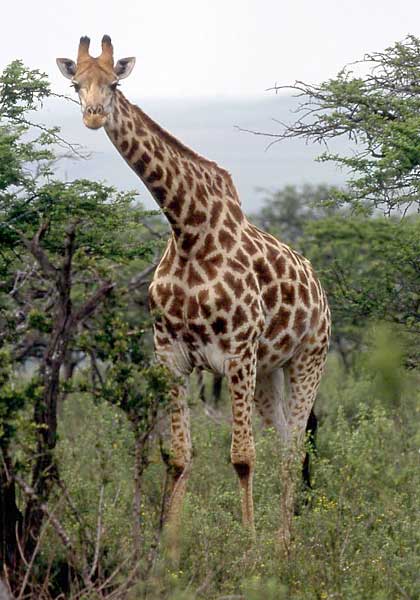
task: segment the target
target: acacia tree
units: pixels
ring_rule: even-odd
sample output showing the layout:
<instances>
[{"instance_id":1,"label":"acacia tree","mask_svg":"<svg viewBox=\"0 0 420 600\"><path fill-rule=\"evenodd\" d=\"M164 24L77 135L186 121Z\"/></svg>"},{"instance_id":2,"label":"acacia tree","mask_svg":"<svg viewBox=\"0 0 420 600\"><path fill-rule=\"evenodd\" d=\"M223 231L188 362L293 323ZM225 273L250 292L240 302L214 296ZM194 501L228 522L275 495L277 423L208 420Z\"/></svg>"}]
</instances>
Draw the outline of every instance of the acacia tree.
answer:
<instances>
[{"instance_id":1,"label":"acacia tree","mask_svg":"<svg viewBox=\"0 0 420 600\"><path fill-rule=\"evenodd\" d=\"M55 486L61 485L55 450L57 442L57 407L67 375L63 368L69 356L76 353L86 357L86 347L92 347L103 322L98 316L106 307L124 328L133 306L133 298L154 266L144 266L159 253L159 235L152 238L144 223L147 216L131 193L118 193L114 188L86 180L64 183L55 178L54 171L58 145L65 144L57 130L31 123L28 117L51 92L44 76L37 71L27 71L19 61L7 67L0 79L0 273L0 493L0 561L9 571L14 589L29 582L24 569L35 557L42 527L47 516L65 545L70 548L71 542L52 515L48 500ZM147 394L131 392L137 400L136 406L130 404L130 418L139 430L153 426L154 407L150 416L151 398L155 389L157 401L163 400L165 389L164 374L153 371L149 363L139 366L147 382ZM29 433L23 450L17 433L21 419L28 420ZM116 369L123 370L124 352L111 358ZM20 370L32 360L29 374L22 378ZM119 381L114 378L114 394L118 394ZM16 485L23 496L18 504ZM85 574L86 585L92 580ZM147 404L143 415L140 408Z\"/></svg>"},{"instance_id":2,"label":"acacia tree","mask_svg":"<svg viewBox=\"0 0 420 600\"><path fill-rule=\"evenodd\" d=\"M317 85L297 81L291 86L276 86L276 90L292 89L301 100L297 110L298 117L296 121L285 125L280 133L267 133L274 141L291 138L302 138L307 141L325 144L327 149L318 159L322 161L333 161L349 173L346 188L333 194L333 199L340 204L346 204L358 209L371 210L378 207L387 214L394 212L406 213L410 209L420 207L420 39L409 35L404 41L396 43L384 51L365 55L363 59L343 68L336 77ZM328 142L343 135L353 142L349 154L339 154L328 150Z\"/></svg>"},{"instance_id":3,"label":"acacia tree","mask_svg":"<svg viewBox=\"0 0 420 600\"><path fill-rule=\"evenodd\" d=\"M334 162L347 173L346 187L339 189L329 188L328 197L315 199L318 208L312 210L312 220L305 225L306 241L302 238L301 247L313 260L323 279L333 308L334 332L340 331L356 340L361 338L360 326L373 319L385 319L397 324L402 332L419 333L419 223L413 214L420 206L420 38L409 36L383 51L365 55L363 59L343 68L336 77L317 85L296 81L292 86L275 86L276 91L291 89L300 100L296 121L283 125L283 131L266 133L275 142L291 138L301 138L308 142L317 142L327 147L317 160ZM343 136L350 141L349 152L340 154L329 149L330 141ZM278 202L273 198L269 209L273 218L281 205L282 216L287 218L287 199L283 190ZM321 207L345 209L347 213L325 214L326 219L318 219ZM379 210L389 217L411 216L401 222L377 219ZM415 353L409 351L409 364L418 364ZM360 215L373 217L367 221L356 216Z\"/></svg>"}]
</instances>

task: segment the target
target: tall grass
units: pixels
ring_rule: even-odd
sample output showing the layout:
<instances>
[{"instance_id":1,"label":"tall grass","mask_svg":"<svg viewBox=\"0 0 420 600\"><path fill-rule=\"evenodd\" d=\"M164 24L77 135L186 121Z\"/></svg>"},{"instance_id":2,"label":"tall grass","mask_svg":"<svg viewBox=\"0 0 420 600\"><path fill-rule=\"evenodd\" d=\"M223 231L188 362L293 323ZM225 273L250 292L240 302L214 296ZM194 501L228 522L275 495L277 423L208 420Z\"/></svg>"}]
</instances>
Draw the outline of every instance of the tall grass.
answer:
<instances>
[{"instance_id":1,"label":"tall grass","mask_svg":"<svg viewBox=\"0 0 420 600\"><path fill-rule=\"evenodd\" d=\"M194 460L184 511L180 561L176 568L160 553L146 576L138 576L131 589L120 598L161 600L218 599L224 598L254 600L311 599L414 599L419 597L420 501L419 449L420 445L418 381L415 374L402 369L400 345L391 342L389 331L377 327L367 333L365 349L352 372L346 372L335 354L330 356L316 408L320 419L317 454L312 457L314 485L309 497L301 491L298 514L294 519L294 535L288 558L279 553L276 544L276 532L279 521L280 469L281 452L274 431L264 431L255 419L257 457L255 492L257 540L254 544L241 526L237 481L229 460L230 439L229 408L227 398L222 409L226 418L217 423L205 416L201 405L192 397ZM100 507L102 512L102 528L100 550L102 568L110 572L130 554L132 529L132 493L133 443L132 434L123 414L115 407L103 403L95 404L89 395L73 395L66 400L61 427L59 449L61 477L66 481L78 514L78 519L62 504L57 508L67 529L88 553L80 523L84 521L89 530L95 531ZM142 527L145 549L151 544L159 520L161 496L165 470L156 444L143 483ZM48 545L41 550L44 562L58 565L63 549L50 531ZM123 567L116 580L123 581L128 574Z\"/></svg>"}]
</instances>

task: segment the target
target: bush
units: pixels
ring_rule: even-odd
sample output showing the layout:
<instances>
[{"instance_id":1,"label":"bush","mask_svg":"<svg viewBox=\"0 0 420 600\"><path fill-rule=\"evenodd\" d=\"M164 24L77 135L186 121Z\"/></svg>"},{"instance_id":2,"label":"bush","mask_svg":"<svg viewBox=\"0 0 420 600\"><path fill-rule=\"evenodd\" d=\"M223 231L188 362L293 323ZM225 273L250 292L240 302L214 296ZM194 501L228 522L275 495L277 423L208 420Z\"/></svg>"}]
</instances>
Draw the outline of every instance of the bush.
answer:
<instances>
[{"instance_id":1,"label":"bush","mask_svg":"<svg viewBox=\"0 0 420 600\"><path fill-rule=\"evenodd\" d=\"M275 543L281 482L279 478L281 454L274 431L263 431L256 420L257 462L254 493L256 508L257 543L253 544L240 523L240 507L237 480L229 460L230 428L228 421L217 424L203 415L200 403L193 406L194 463L185 505L180 562L176 567L160 553L152 571L137 581L128 597L176 600L229 598L233 597L247 600L292 598L298 600L330 598L357 599L417 598L417 553L420 527L418 510L420 485L418 466L418 393L414 375L405 375L401 384L383 386L384 381L398 382L401 375L397 348L393 360L389 360L389 344L382 364L379 341L384 339L384 330L375 328L367 334L366 352L360 357L355 372L344 373L339 360L331 355L323 383L317 410L321 417L318 439L318 453L314 458L314 485L309 502L302 503L294 522L294 536L288 559L279 554ZM97 516L99 489L104 486L104 529L101 551L107 559L104 564L111 570L119 564L122 554L129 551L131 523L133 440L129 424L118 407L95 403L86 395L68 398L59 444L61 468L79 510L94 529ZM158 519L164 469L156 446L145 474L143 504L146 546L151 542ZM63 516L66 526L75 533L76 524L67 512ZM57 547L53 541L48 553L57 553Z\"/></svg>"}]
</instances>

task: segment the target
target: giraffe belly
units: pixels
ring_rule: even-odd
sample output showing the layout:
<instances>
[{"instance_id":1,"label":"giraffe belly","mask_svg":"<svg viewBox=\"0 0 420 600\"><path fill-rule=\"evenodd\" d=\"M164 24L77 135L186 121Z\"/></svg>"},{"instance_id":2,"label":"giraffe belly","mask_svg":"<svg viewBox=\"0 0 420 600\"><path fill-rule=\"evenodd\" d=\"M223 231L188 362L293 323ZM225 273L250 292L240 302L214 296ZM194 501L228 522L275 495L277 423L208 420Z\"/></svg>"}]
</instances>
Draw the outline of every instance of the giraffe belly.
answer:
<instances>
[{"instance_id":1,"label":"giraffe belly","mask_svg":"<svg viewBox=\"0 0 420 600\"><path fill-rule=\"evenodd\" d=\"M223 352L217 344L212 343L198 350L192 352L194 362L194 366L200 367L210 371L216 374L223 375L225 374L225 363L232 357Z\"/></svg>"},{"instance_id":2,"label":"giraffe belly","mask_svg":"<svg viewBox=\"0 0 420 600\"><path fill-rule=\"evenodd\" d=\"M166 365L177 375L189 375L194 368L198 367L220 375L224 375L226 361L230 360L234 356L229 356L219 348L217 344L209 344L201 348L194 348L190 345L175 339L172 343L168 344L163 347L155 343L155 349L158 360Z\"/></svg>"}]
</instances>

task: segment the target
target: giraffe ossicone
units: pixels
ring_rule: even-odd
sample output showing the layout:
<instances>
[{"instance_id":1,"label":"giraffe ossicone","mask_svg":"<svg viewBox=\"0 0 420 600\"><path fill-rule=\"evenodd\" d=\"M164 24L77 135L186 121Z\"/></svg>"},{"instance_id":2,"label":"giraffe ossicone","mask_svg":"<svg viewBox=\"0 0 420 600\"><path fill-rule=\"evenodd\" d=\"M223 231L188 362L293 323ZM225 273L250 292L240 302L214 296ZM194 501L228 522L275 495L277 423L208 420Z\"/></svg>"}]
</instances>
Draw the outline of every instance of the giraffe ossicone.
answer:
<instances>
[{"instance_id":1,"label":"giraffe ossicone","mask_svg":"<svg viewBox=\"0 0 420 600\"><path fill-rule=\"evenodd\" d=\"M308 260L270 235L251 224L243 213L235 187L228 172L213 162L198 155L158 125L139 108L128 101L118 89L119 80L129 75L136 59L129 57L114 63L112 42L108 36L103 36L101 56L94 58L89 55L89 38L81 38L76 63L69 59L56 59L61 72L70 79L79 95L85 126L96 129L102 126L121 155L143 182L163 211L172 228L172 234L149 289L150 307L156 316L154 325L156 357L179 377L172 395L171 416L173 483L168 520L173 524L178 523L191 465L191 441L186 379L194 368L210 370L227 378L232 404L233 416L231 458L240 482L243 522L247 527L254 528L252 489L255 455L251 416L254 403L265 424L276 429L285 447L301 451L306 426L317 392L328 348L330 332L330 313L325 294ZM294 489L290 467L287 463L281 471L283 480L280 538L287 541L290 536Z\"/></svg>"}]
</instances>

